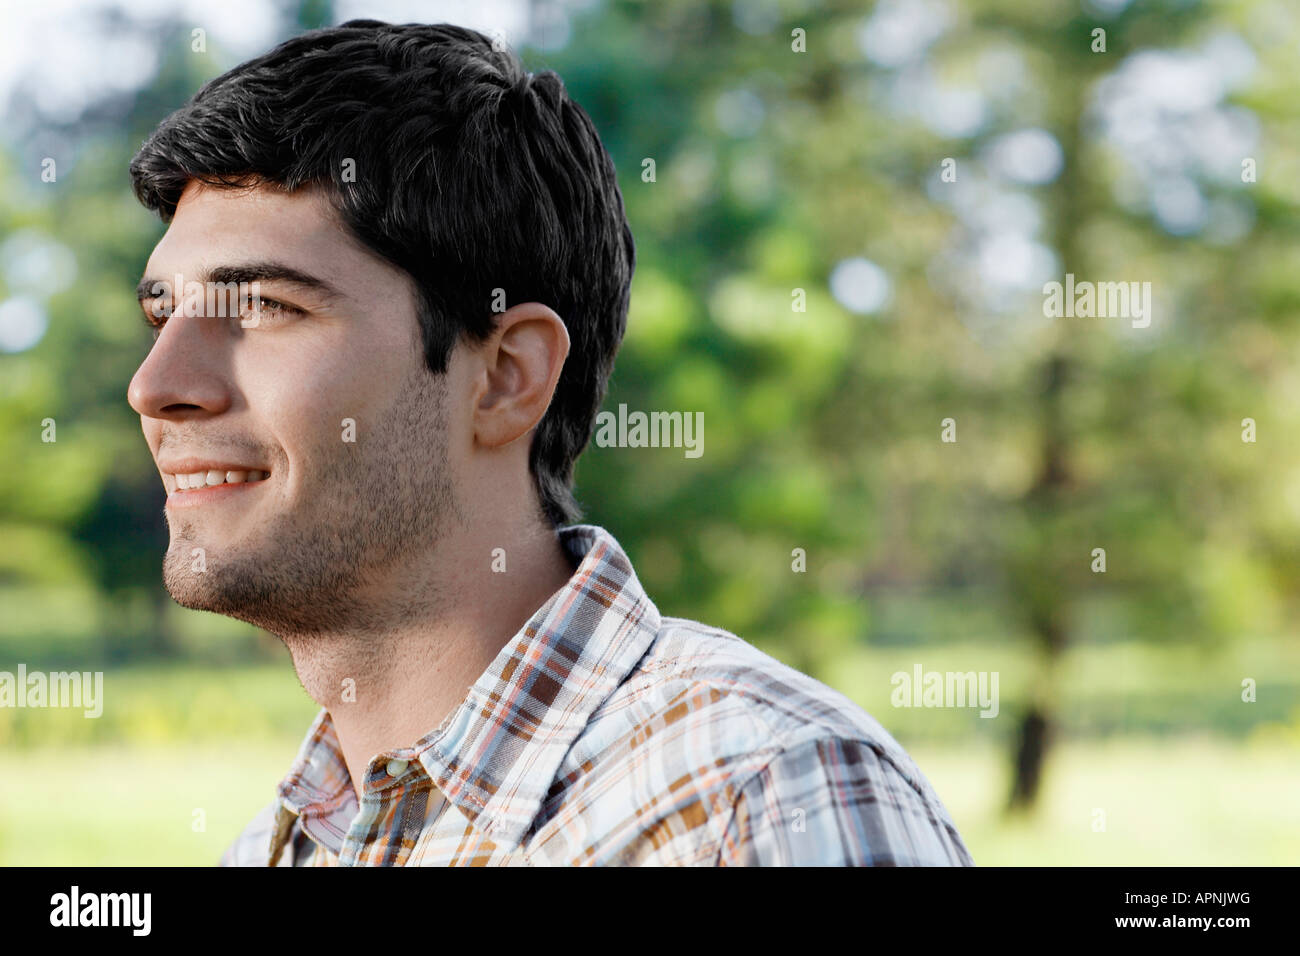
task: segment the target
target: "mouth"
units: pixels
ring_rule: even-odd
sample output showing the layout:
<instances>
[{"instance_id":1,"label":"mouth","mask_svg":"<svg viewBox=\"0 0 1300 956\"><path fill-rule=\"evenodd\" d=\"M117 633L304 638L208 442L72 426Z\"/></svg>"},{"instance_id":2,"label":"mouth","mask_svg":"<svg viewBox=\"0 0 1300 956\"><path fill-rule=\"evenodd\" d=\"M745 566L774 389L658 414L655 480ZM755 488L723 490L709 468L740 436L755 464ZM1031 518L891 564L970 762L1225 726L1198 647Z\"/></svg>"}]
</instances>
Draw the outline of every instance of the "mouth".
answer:
<instances>
[{"instance_id":1,"label":"mouth","mask_svg":"<svg viewBox=\"0 0 1300 956\"><path fill-rule=\"evenodd\" d=\"M204 467L185 463L178 466L178 470L162 472L163 481L168 493L167 505L195 504L236 494L246 493L269 479L269 470L233 465L215 465Z\"/></svg>"}]
</instances>

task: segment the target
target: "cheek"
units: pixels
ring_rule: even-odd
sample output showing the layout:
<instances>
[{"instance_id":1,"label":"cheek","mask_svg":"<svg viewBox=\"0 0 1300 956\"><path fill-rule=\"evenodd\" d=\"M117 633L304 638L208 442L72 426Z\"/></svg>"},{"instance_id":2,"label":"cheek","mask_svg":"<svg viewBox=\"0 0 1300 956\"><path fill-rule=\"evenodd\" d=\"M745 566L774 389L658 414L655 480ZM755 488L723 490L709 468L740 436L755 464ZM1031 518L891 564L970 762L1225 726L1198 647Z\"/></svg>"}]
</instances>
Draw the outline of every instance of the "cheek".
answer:
<instances>
[{"instance_id":1,"label":"cheek","mask_svg":"<svg viewBox=\"0 0 1300 956\"><path fill-rule=\"evenodd\" d=\"M268 358L253 368L245 368L244 394L248 396L250 412L270 439L278 443L290 459L331 458L382 428L381 417L391 401L392 373L368 365L364 346L354 346L349 350L316 348Z\"/></svg>"}]
</instances>

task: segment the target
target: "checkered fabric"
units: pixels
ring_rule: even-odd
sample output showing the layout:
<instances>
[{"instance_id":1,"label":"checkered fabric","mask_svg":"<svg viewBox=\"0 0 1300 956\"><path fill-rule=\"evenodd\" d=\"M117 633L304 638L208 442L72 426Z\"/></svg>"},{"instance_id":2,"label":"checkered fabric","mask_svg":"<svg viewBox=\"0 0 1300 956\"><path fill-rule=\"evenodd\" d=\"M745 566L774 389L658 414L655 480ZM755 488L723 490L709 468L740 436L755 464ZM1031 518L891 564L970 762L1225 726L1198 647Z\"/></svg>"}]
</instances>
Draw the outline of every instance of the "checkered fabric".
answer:
<instances>
[{"instance_id":1,"label":"checkered fabric","mask_svg":"<svg viewBox=\"0 0 1300 956\"><path fill-rule=\"evenodd\" d=\"M221 865L290 866L391 865L975 865L945 807L913 761L879 723L846 697L722 630L658 614L617 541L602 528L580 524L558 532L577 571L506 645L443 724L410 747L383 752L370 761L359 805L328 711L321 710L274 799L226 851Z\"/></svg>"}]
</instances>

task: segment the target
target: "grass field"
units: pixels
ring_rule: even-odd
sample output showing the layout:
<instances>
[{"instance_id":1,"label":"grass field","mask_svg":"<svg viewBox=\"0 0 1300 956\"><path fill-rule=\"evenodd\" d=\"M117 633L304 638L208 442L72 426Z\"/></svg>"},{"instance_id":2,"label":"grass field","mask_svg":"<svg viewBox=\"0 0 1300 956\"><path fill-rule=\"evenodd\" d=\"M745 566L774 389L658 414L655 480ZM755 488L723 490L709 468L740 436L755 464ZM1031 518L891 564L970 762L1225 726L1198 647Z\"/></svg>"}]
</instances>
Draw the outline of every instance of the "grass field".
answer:
<instances>
[{"instance_id":1,"label":"grass field","mask_svg":"<svg viewBox=\"0 0 1300 956\"><path fill-rule=\"evenodd\" d=\"M1055 756L1038 815L1030 822L1006 823L997 814L1005 787L1001 752L960 747L913 749L913 755L947 804L978 865L1294 865L1300 862L1300 770L1294 749L1279 742L1240 746L1204 739L1066 744ZM251 816L267 802L296 749L296 740L278 743L178 746L78 747L0 756L0 865L211 865ZM1093 831L1096 808L1105 812L1105 831ZM203 830L196 830L195 810L203 811Z\"/></svg>"},{"instance_id":2,"label":"grass field","mask_svg":"<svg viewBox=\"0 0 1300 956\"><path fill-rule=\"evenodd\" d=\"M906 651L861 657L830 679L869 709L907 748L944 800L979 865L1300 865L1300 724L1295 719L1294 648L1278 644L1273 656L1221 662L1212 669L1173 650L1165 659L1141 659L1135 648L1102 648L1073 662L1065 736L1050 757L1040 804L1032 818L1007 821L1000 812L1007 789L1007 745L1021 664L978 649L949 651L931 666L963 667L994 660L1005 669L1002 718L984 721L971 711L894 709L888 705L888 672L910 666ZM248 820L271 799L317 709L302 691L287 661L228 668L139 666L106 673L103 717L88 720L72 709L0 709L0 865L212 865ZM1241 704L1234 688L1242 672L1260 674L1261 706ZM1139 665L1160 677L1142 685L1133 676ZM1133 686L1116 686L1116 673Z\"/></svg>"},{"instance_id":3,"label":"grass field","mask_svg":"<svg viewBox=\"0 0 1300 956\"><path fill-rule=\"evenodd\" d=\"M1031 821L1007 822L999 811L1008 786L1003 753L965 748L911 748L912 754L947 805L977 863L984 866L1049 865L1091 866L1300 865L1300 755L1294 745L1283 740L1243 743L1199 737L1066 743L1055 753L1046 776L1041 804Z\"/></svg>"}]
</instances>

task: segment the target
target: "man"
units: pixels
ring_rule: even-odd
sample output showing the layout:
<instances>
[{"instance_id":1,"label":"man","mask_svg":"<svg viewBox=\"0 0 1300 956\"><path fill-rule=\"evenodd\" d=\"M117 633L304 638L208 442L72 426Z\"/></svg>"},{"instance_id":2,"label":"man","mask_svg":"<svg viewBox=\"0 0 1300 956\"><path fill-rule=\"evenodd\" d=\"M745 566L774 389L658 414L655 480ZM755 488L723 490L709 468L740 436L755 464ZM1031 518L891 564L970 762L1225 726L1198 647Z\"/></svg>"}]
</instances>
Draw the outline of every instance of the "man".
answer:
<instances>
[{"instance_id":1,"label":"man","mask_svg":"<svg viewBox=\"0 0 1300 956\"><path fill-rule=\"evenodd\" d=\"M298 37L214 80L154 132L130 166L137 197L171 224L147 263L139 297L156 339L128 389L168 494L165 585L177 603L249 621L284 640L304 688L323 707L275 798L224 854L227 865L796 864L972 865L971 858L938 796L893 738L848 699L718 629L660 615L615 539L600 527L573 524L572 466L588 440L624 330L635 252L613 166L590 121L551 72L528 75L514 56L470 29L355 21Z\"/></svg>"}]
</instances>

